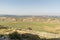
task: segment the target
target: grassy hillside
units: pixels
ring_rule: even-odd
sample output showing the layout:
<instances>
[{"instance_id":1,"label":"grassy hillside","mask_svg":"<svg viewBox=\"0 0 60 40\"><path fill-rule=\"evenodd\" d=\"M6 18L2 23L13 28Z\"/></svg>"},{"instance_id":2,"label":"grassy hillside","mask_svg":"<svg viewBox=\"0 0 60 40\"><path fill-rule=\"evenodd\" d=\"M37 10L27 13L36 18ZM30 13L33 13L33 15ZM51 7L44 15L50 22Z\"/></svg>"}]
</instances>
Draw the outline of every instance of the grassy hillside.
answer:
<instances>
[{"instance_id":1,"label":"grassy hillside","mask_svg":"<svg viewBox=\"0 0 60 40\"><path fill-rule=\"evenodd\" d=\"M3 34L4 35L4 34L8 34L13 32L16 31L16 29L19 29L17 30L19 33L31 33L34 34L34 33L38 35L40 37L42 38L43 37L43 38L49 38L50 36L51 38L55 38L55 35L56 37L60 37L59 35L60 35L60 18L46 18L46 17L19 17L18 19L17 17L0 17L0 34ZM7 27L7 29L3 29L4 28ZM32 29L32 31L28 31ZM58 35L56 35L57 33ZM2 28L2 29L1 29ZM18 30L19 30L19 31ZM53 35L53 36L52 35Z\"/></svg>"},{"instance_id":2,"label":"grassy hillside","mask_svg":"<svg viewBox=\"0 0 60 40\"><path fill-rule=\"evenodd\" d=\"M29 27L33 29L31 30L38 31L43 31L52 32L56 32L54 31L59 30L60 23L49 23L37 22L23 22L17 21L13 22L9 21L11 22L5 21L0 21L0 25L2 25L6 27L14 28L18 28L25 29L27 30Z\"/></svg>"}]
</instances>

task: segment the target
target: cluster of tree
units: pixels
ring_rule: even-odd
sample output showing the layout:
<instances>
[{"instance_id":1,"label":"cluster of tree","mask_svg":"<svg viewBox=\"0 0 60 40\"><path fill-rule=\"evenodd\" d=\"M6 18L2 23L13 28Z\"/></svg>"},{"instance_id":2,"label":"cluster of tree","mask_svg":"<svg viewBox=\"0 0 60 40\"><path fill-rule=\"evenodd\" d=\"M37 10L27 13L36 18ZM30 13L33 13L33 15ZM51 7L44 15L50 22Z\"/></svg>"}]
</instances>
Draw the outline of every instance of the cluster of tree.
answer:
<instances>
[{"instance_id":1,"label":"cluster of tree","mask_svg":"<svg viewBox=\"0 0 60 40\"><path fill-rule=\"evenodd\" d=\"M19 34L18 32L14 32L7 35L8 37L7 38L9 40L60 40L60 38L53 38L51 39L41 38L37 35L27 33L23 34ZM3 37L5 38L3 39L6 39L6 37L3 36L7 36L6 35L0 34L0 38Z\"/></svg>"},{"instance_id":2,"label":"cluster of tree","mask_svg":"<svg viewBox=\"0 0 60 40\"><path fill-rule=\"evenodd\" d=\"M20 34L16 32L14 32L8 35L11 40L13 39L16 40L16 39L21 40L40 40L40 37L39 36L27 33L25 34Z\"/></svg>"}]
</instances>

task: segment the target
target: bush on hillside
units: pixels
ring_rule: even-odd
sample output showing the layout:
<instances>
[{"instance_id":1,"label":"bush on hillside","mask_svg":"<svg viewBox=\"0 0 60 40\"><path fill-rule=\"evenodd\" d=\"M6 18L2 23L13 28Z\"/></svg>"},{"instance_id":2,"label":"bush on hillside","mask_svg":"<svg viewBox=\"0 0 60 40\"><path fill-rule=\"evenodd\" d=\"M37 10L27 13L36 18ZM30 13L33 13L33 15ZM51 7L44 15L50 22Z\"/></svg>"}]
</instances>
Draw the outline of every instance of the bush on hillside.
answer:
<instances>
[{"instance_id":1,"label":"bush on hillside","mask_svg":"<svg viewBox=\"0 0 60 40\"><path fill-rule=\"evenodd\" d=\"M9 33L9 38L12 39L17 39L21 40L21 35L19 33L15 32L14 32L10 34Z\"/></svg>"}]
</instances>

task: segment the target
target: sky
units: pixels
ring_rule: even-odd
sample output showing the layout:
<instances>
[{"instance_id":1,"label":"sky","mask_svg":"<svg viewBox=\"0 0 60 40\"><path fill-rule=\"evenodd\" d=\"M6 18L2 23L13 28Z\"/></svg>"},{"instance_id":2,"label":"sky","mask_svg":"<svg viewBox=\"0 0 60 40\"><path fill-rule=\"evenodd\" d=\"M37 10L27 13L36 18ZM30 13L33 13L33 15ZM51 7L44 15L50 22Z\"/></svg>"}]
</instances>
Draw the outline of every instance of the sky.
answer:
<instances>
[{"instance_id":1,"label":"sky","mask_svg":"<svg viewBox=\"0 0 60 40\"><path fill-rule=\"evenodd\" d=\"M0 0L0 14L15 15L60 15L60 0Z\"/></svg>"}]
</instances>

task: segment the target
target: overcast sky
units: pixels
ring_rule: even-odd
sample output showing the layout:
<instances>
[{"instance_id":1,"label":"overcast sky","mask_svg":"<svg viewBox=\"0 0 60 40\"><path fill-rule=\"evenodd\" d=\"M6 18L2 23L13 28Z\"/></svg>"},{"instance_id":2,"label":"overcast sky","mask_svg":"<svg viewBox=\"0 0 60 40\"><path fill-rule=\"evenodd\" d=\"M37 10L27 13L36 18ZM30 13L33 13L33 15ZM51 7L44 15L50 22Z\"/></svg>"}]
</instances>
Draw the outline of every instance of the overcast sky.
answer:
<instances>
[{"instance_id":1,"label":"overcast sky","mask_svg":"<svg viewBox=\"0 0 60 40\"><path fill-rule=\"evenodd\" d=\"M60 15L60 0L0 0L0 14L4 14L13 15Z\"/></svg>"}]
</instances>

